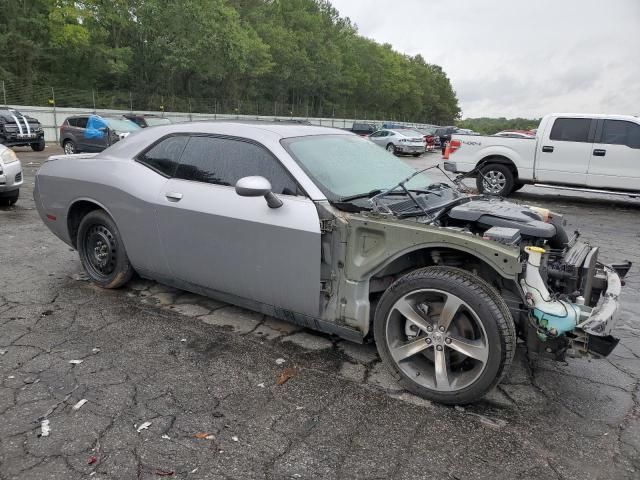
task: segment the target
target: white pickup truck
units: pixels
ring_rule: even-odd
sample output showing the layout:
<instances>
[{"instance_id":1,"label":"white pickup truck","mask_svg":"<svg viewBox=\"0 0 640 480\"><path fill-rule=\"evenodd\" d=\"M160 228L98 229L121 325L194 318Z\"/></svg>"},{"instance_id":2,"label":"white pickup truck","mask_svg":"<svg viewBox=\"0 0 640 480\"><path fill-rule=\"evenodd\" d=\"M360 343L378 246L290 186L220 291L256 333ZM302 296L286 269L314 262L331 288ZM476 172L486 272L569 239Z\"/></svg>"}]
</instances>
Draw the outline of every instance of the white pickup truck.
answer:
<instances>
[{"instance_id":1,"label":"white pickup truck","mask_svg":"<svg viewBox=\"0 0 640 480\"><path fill-rule=\"evenodd\" d=\"M480 192L489 194L505 196L527 184L562 189L616 194L634 197L640 196L640 118L625 115L571 114L549 114L542 119L535 138L510 138L506 137L453 135L451 142L451 153L444 163L445 170L456 173L472 173L477 167L476 183Z\"/></svg>"}]
</instances>

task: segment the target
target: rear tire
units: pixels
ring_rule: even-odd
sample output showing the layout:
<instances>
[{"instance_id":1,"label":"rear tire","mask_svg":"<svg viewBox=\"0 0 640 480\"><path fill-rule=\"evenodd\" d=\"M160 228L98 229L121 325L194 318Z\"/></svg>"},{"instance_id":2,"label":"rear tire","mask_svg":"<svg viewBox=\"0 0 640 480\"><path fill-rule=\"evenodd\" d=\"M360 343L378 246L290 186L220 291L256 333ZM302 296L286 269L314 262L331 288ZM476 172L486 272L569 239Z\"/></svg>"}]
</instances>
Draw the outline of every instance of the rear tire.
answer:
<instances>
[{"instance_id":1,"label":"rear tire","mask_svg":"<svg viewBox=\"0 0 640 480\"><path fill-rule=\"evenodd\" d=\"M515 182L514 175L508 166L501 164L490 164L481 168L480 171L483 174L476 177L476 184L479 193L488 195L503 196L509 195L513 190Z\"/></svg>"},{"instance_id":2,"label":"rear tire","mask_svg":"<svg viewBox=\"0 0 640 480\"><path fill-rule=\"evenodd\" d=\"M44 151L45 147L45 142L44 138L40 138L37 143L33 143L30 145L33 151L39 152Z\"/></svg>"},{"instance_id":3,"label":"rear tire","mask_svg":"<svg viewBox=\"0 0 640 480\"><path fill-rule=\"evenodd\" d=\"M77 153L77 148L75 144L72 140L65 140L63 143L63 149L66 155L69 155Z\"/></svg>"},{"instance_id":4,"label":"rear tire","mask_svg":"<svg viewBox=\"0 0 640 480\"><path fill-rule=\"evenodd\" d=\"M394 154L396 154L396 150L394 145L391 143L390 143L386 146L386 150L391 153Z\"/></svg>"},{"instance_id":5,"label":"rear tire","mask_svg":"<svg viewBox=\"0 0 640 480\"><path fill-rule=\"evenodd\" d=\"M107 213L102 210L92 210L82 220L79 226L77 240L77 247L83 267L92 282L103 288L111 289L118 288L126 284L133 276L134 270L128 259L119 231L115 223Z\"/></svg>"},{"instance_id":6,"label":"rear tire","mask_svg":"<svg viewBox=\"0 0 640 480\"><path fill-rule=\"evenodd\" d=\"M515 353L516 339L515 326L507 305L497 291L486 282L470 272L450 267L427 267L405 275L391 285L383 295L375 312L374 333L379 354L393 376L406 389L427 399L446 404L464 404L477 401L497 384L508 369Z\"/></svg>"}]
</instances>

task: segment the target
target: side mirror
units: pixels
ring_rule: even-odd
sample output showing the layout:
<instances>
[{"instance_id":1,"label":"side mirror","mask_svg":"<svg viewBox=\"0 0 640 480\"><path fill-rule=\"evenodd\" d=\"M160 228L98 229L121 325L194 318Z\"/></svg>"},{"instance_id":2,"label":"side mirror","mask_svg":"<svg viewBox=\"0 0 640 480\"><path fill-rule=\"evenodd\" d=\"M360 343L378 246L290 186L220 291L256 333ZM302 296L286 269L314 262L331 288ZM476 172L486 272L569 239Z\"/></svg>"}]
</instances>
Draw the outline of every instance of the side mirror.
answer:
<instances>
[{"instance_id":1,"label":"side mirror","mask_svg":"<svg viewBox=\"0 0 640 480\"><path fill-rule=\"evenodd\" d=\"M278 208L284 204L279 198L275 196L271 190L271 184L266 178L259 176L247 176L239 179L235 186L235 191L239 196L252 197L264 196L267 203L270 208Z\"/></svg>"}]
</instances>

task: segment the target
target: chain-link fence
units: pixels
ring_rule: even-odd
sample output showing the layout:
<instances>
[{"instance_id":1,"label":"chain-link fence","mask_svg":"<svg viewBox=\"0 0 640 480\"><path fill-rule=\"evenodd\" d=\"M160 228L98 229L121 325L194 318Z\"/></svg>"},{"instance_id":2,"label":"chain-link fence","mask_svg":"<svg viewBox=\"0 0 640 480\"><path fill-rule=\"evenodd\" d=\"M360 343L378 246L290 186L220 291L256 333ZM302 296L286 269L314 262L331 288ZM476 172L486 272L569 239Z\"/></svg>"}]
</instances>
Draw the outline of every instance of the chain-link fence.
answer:
<instances>
[{"instance_id":1,"label":"chain-link fence","mask_svg":"<svg viewBox=\"0 0 640 480\"><path fill-rule=\"evenodd\" d=\"M46 141L58 141L58 129L67 116L90 113L105 114L119 114L131 112L160 114L176 122L213 119L290 119L305 120L315 125L349 128L356 122L369 122L381 125L385 120L419 128L429 126L428 122L416 123L405 117L400 118L381 112L371 112L337 106L313 107L307 104L220 98L200 98L167 96L151 93L128 91L101 91L97 89L81 90L64 87L55 87L18 84L0 80L0 101L2 105L14 107L23 113L37 118L44 127Z\"/></svg>"},{"instance_id":2,"label":"chain-link fence","mask_svg":"<svg viewBox=\"0 0 640 480\"><path fill-rule=\"evenodd\" d=\"M403 115L388 114L384 111L360 109L338 104L320 105L302 101L293 103L278 101L220 98L213 96L204 97L166 96L152 92L123 90L103 91L95 88L82 90L61 86L28 85L0 80L0 100L3 105L23 105L78 108L89 108L96 111L105 109L135 111L185 112L189 113L220 114L308 118L355 118L365 121L374 119L410 123L418 122L422 124L429 124L428 119L413 119Z\"/></svg>"}]
</instances>

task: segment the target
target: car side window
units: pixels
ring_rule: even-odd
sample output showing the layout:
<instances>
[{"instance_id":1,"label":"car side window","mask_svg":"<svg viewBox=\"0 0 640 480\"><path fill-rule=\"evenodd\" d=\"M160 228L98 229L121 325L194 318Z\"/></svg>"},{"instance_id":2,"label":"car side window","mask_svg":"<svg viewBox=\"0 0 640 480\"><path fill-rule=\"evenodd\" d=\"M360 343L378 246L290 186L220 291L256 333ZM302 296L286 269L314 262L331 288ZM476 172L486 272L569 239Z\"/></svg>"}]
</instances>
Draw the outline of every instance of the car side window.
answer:
<instances>
[{"instance_id":1,"label":"car side window","mask_svg":"<svg viewBox=\"0 0 640 480\"><path fill-rule=\"evenodd\" d=\"M182 179L227 186L234 186L239 179L248 176L262 176L271 182L273 193L292 195L297 195L299 189L295 182L281 164L265 148L245 141L226 138L203 136L192 136L189 141L182 155L175 177Z\"/></svg>"},{"instance_id":2,"label":"car side window","mask_svg":"<svg viewBox=\"0 0 640 480\"><path fill-rule=\"evenodd\" d=\"M170 177L175 174L181 156L189 139L187 135L180 135L178 136L172 136L164 139L138 157L138 161L163 175Z\"/></svg>"},{"instance_id":3,"label":"car side window","mask_svg":"<svg viewBox=\"0 0 640 480\"><path fill-rule=\"evenodd\" d=\"M75 127L77 127L77 119L75 118L68 118L67 121L68 126Z\"/></svg>"},{"instance_id":4,"label":"car side window","mask_svg":"<svg viewBox=\"0 0 640 480\"><path fill-rule=\"evenodd\" d=\"M589 142L589 132L592 119L572 118L557 118L555 121L550 134L550 139L558 141L579 142Z\"/></svg>"},{"instance_id":5,"label":"car side window","mask_svg":"<svg viewBox=\"0 0 640 480\"><path fill-rule=\"evenodd\" d=\"M75 119L75 126L79 128L86 128L87 126L88 117L80 117Z\"/></svg>"},{"instance_id":6,"label":"car side window","mask_svg":"<svg viewBox=\"0 0 640 480\"><path fill-rule=\"evenodd\" d=\"M624 145L636 149L640 149L640 125L631 122L620 120L605 120L604 123L601 143L605 144Z\"/></svg>"}]
</instances>

